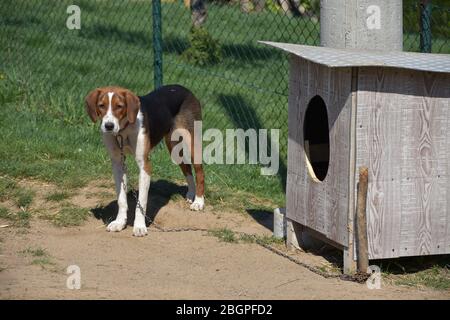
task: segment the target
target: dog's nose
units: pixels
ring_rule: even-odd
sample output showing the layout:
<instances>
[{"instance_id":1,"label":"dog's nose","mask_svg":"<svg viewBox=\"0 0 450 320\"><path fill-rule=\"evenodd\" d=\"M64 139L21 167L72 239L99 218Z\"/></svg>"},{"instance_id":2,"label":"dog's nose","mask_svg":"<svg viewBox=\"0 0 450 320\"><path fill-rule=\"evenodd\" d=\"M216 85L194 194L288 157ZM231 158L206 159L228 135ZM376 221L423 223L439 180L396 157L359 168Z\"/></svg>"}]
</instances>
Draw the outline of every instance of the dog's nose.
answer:
<instances>
[{"instance_id":1,"label":"dog's nose","mask_svg":"<svg viewBox=\"0 0 450 320\"><path fill-rule=\"evenodd\" d=\"M110 122L106 122L105 125L105 129L108 131L112 131L114 128L114 123Z\"/></svg>"}]
</instances>

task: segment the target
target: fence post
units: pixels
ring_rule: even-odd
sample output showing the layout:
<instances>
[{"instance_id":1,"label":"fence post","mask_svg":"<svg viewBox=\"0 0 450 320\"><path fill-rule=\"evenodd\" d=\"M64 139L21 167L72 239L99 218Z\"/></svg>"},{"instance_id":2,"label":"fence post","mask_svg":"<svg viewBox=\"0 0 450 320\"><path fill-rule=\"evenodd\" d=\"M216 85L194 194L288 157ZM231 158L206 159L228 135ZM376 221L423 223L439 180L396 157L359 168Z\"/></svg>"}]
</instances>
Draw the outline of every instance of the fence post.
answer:
<instances>
[{"instance_id":1,"label":"fence post","mask_svg":"<svg viewBox=\"0 0 450 320\"><path fill-rule=\"evenodd\" d=\"M419 4L420 10L420 52L431 53L432 42L431 21L431 13L432 7L431 0L420 0L420 6Z\"/></svg>"},{"instance_id":2,"label":"fence post","mask_svg":"<svg viewBox=\"0 0 450 320\"><path fill-rule=\"evenodd\" d=\"M162 45L162 34L161 1L159 0L152 0L152 10L153 32L153 43L154 59L153 63L154 67L154 85L155 89L161 87L163 83L163 68Z\"/></svg>"},{"instance_id":3,"label":"fence post","mask_svg":"<svg viewBox=\"0 0 450 320\"><path fill-rule=\"evenodd\" d=\"M368 268L368 244L367 231L366 212L366 208L368 185L368 167L359 167L359 181L357 191L357 213L356 217L357 251L357 266L359 272L366 273Z\"/></svg>"}]
</instances>

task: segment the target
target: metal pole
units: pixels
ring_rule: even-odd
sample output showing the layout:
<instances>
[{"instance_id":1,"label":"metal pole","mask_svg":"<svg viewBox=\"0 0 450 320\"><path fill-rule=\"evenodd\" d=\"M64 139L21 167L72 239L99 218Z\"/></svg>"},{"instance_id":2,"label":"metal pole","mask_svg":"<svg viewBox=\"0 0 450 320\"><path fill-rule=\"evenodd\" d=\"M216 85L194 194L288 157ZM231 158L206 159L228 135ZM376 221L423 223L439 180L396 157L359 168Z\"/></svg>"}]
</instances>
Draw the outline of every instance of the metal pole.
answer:
<instances>
[{"instance_id":1,"label":"metal pole","mask_svg":"<svg viewBox=\"0 0 450 320\"><path fill-rule=\"evenodd\" d=\"M431 53L432 42L431 23L431 13L432 7L431 0L421 0L420 3L420 52Z\"/></svg>"},{"instance_id":2,"label":"metal pole","mask_svg":"<svg viewBox=\"0 0 450 320\"><path fill-rule=\"evenodd\" d=\"M155 89L161 87L163 83L163 68L162 45L162 33L161 4L160 0L152 0L152 7L153 29L153 41L154 63L154 85Z\"/></svg>"}]
</instances>

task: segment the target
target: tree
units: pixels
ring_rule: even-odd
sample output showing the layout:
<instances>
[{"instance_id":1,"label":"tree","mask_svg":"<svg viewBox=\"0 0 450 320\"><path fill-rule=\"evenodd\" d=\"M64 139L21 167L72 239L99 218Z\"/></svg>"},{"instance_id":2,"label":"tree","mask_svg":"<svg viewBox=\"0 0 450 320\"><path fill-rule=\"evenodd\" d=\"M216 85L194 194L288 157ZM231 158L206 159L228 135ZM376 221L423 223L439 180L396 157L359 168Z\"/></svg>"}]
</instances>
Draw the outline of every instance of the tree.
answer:
<instances>
[{"instance_id":1,"label":"tree","mask_svg":"<svg viewBox=\"0 0 450 320\"><path fill-rule=\"evenodd\" d=\"M191 10L191 15L192 23L193 27L200 27L206 20L207 16L207 12L206 1L204 0L191 0L190 6Z\"/></svg>"}]
</instances>

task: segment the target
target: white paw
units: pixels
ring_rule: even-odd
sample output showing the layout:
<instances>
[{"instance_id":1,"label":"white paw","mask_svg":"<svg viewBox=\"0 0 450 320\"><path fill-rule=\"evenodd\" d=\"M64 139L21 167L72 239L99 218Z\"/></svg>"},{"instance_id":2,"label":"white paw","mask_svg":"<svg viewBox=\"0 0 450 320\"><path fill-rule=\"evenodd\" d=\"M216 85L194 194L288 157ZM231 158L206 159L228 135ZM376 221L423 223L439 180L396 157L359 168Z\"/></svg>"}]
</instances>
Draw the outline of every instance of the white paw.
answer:
<instances>
[{"instance_id":1,"label":"white paw","mask_svg":"<svg viewBox=\"0 0 450 320\"><path fill-rule=\"evenodd\" d=\"M106 230L110 232L118 232L124 229L126 225L126 220L114 220L107 226Z\"/></svg>"},{"instance_id":2,"label":"white paw","mask_svg":"<svg viewBox=\"0 0 450 320\"><path fill-rule=\"evenodd\" d=\"M195 198L194 202L190 205L190 209L194 211L199 211L204 209L204 198L203 196L199 197L200 196L195 196Z\"/></svg>"},{"instance_id":3,"label":"white paw","mask_svg":"<svg viewBox=\"0 0 450 320\"><path fill-rule=\"evenodd\" d=\"M147 235L147 226L146 228L145 224L134 224L133 231L133 235L137 237L142 237L146 235Z\"/></svg>"},{"instance_id":4,"label":"white paw","mask_svg":"<svg viewBox=\"0 0 450 320\"><path fill-rule=\"evenodd\" d=\"M187 202L189 203L193 203L193 202L195 195L195 191L189 191L186 193L186 197L185 197Z\"/></svg>"}]
</instances>

